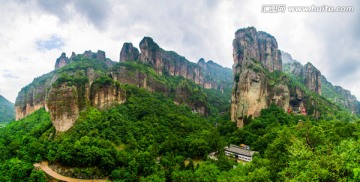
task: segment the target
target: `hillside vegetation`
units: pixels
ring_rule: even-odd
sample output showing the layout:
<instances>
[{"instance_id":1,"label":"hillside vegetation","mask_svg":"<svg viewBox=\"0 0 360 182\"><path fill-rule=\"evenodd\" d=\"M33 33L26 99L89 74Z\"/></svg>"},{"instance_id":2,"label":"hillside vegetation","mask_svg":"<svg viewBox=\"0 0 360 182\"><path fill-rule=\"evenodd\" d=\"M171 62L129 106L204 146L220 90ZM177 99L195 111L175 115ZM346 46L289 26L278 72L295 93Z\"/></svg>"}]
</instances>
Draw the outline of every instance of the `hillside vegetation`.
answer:
<instances>
[{"instance_id":1,"label":"hillside vegetation","mask_svg":"<svg viewBox=\"0 0 360 182\"><path fill-rule=\"evenodd\" d=\"M14 104L7 100L7 99L0 95L0 124L3 123L5 123L15 119Z\"/></svg>"},{"instance_id":2,"label":"hillside vegetation","mask_svg":"<svg viewBox=\"0 0 360 182\"><path fill-rule=\"evenodd\" d=\"M51 163L55 162L72 168L72 177L90 178L95 177L99 178L108 177L113 180L126 181L275 181L280 180L329 181L360 180L359 147L360 122L346 113L337 112L332 120L320 120L316 121L306 116L288 114L275 106L262 110L260 117L248 121L246 126L241 129L237 129L234 123L229 121L228 115L219 115L215 117L205 117L192 112L187 106L174 104L172 100L160 94L153 94L130 85L124 85L128 96L127 102L107 110L100 110L93 108L89 108L82 112L75 125L69 130L59 135L55 135L55 130L51 123L49 114L42 109L19 121L10 123L6 128L0 129L0 148L1 156L0 181L42 181L46 180L43 172L33 170L32 163L47 160ZM230 143L237 144L244 143L252 145L252 149L260 152L251 163L244 164L237 164L233 159L225 157L223 153L223 147ZM207 160L207 154L213 151L219 151L219 161ZM193 159L204 159L199 165L194 165ZM186 159L190 159L190 163L185 164Z\"/></svg>"}]
</instances>

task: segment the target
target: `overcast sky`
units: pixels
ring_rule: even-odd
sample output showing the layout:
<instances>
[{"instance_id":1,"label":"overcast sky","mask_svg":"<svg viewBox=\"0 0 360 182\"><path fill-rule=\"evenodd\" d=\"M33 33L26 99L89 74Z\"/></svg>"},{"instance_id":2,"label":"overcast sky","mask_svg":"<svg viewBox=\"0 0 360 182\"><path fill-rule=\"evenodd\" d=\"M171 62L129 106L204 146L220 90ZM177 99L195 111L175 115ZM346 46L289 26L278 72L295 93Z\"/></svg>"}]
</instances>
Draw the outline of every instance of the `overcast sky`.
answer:
<instances>
[{"instance_id":1,"label":"overcast sky","mask_svg":"<svg viewBox=\"0 0 360 182\"><path fill-rule=\"evenodd\" d=\"M312 1L266 0L262 1L216 0L179 0L175 1L157 0L146 1L140 0L111 0L107 1L93 0L78 0L74 1L66 0L0 0L1 5L0 18L0 94L14 102L18 92L35 78L49 72L54 69L55 60L64 52L70 57L71 52L82 53L86 50L96 51L100 49L106 51L106 56L115 61L119 61L119 53L124 42L132 42L137 48L141 39L145 36L150 36L163 48L167 50L173 50L191 61L196 62L202 57L208 60L212 60L224 66L231 68L233 63L232 54L232 40L237 29L249 26L255 26L258 31L264 31L273 35L277 40L280 49L291 54L293 58L303 63L311 62L333 83L349 90L360 99L360 1L353 0L347 1ZM288 7L293 5L306 6L354 6L354 12L318 12L314 13L304 12L262 13L262 7L267 4L282 4Z\"/></svg>"}]
</instances>

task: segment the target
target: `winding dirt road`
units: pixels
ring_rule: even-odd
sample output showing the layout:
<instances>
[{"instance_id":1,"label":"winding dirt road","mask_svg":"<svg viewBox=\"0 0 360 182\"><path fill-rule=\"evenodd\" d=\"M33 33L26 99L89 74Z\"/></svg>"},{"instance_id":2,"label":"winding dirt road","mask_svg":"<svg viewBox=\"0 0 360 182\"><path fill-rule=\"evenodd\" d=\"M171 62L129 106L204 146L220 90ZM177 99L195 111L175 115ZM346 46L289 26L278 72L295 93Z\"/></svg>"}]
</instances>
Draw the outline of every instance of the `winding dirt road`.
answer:
<instances>
[{"instance_id":1,"label":"winding dirt road","mask_svg":"<svg viewBox=\"0 0 360 182\"><path fill-rule=\"evenodd\" d=\"M71 182L105 182L109 180L95 179L79 179L67 177L59 174L54 171L48 166L48 162L44 161L43 162L34 164L35 168L43 170L46 174L54 178L62 181Z\"/></svg>"}]
</instances>

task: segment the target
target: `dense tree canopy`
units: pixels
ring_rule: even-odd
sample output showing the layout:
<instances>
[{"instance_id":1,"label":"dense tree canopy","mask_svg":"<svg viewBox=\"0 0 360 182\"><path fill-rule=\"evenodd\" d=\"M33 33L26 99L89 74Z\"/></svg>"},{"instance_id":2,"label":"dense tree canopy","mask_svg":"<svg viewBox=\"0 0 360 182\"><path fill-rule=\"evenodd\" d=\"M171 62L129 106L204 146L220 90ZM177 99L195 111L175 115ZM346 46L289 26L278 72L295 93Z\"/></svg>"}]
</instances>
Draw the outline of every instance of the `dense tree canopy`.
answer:
<instances>
[{"instance_id":1,"label":"dense tree canopy","mask_svg":"<svg viewBox=\"0 0 360 182\"><path fill-rule=\"evenodd\" d=\"M73 168L72 177L90 178L95 177L99 178L108 177L116 181L292 181L355 181L360 180L360 138L360 122L344 112L339 112L330 120L316 120L306 116L289 114L273 105L261 111L261 115L253 119L249 116L246 126L240 130L236 128L235 123L228 121L228 114L205 117L192 112L189 107L182 105L175 105L172 99L131 86L125 85L127 96L127 102L107 110L99 110L95 108L89 108L83 111L76 123L69 131L57 135L48 114L43 108L23 119L12 123L0 130L0 181L46 181L45 173L33 169L32 163L44 160ZM251 162L244 165L224 156L223 147L231 143L236 144L244 143L251 146L253 150L259 151ZM218 161L207 159L208 152L219 151ZM220 100L218 104L225 104Z\"/></svg>"}]
</instances>

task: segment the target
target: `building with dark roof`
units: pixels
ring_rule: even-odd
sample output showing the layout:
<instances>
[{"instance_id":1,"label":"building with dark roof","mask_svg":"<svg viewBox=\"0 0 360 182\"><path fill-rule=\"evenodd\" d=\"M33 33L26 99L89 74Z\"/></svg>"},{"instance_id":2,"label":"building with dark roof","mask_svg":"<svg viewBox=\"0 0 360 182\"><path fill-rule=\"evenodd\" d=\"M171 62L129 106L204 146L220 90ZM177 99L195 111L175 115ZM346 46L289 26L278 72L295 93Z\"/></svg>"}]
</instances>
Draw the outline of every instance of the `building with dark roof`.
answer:
<instances>
[{"instance_id":1,"label":"building with dark roof","mask_svg":"<svg viewBox=\"0 0 360 182\"><path fill-rule=\"evenodd\" d=\"M250 162L252 159L255 152L256 154L256 151L254 151L250 150L250 147L246 145L242 145L241 147L234 145L229 145L231 146L226 146L224 149L225 155L230 156L232 156L236 158L237 159L242 160L248 162Z\"/></svg>"}]
</instances>

